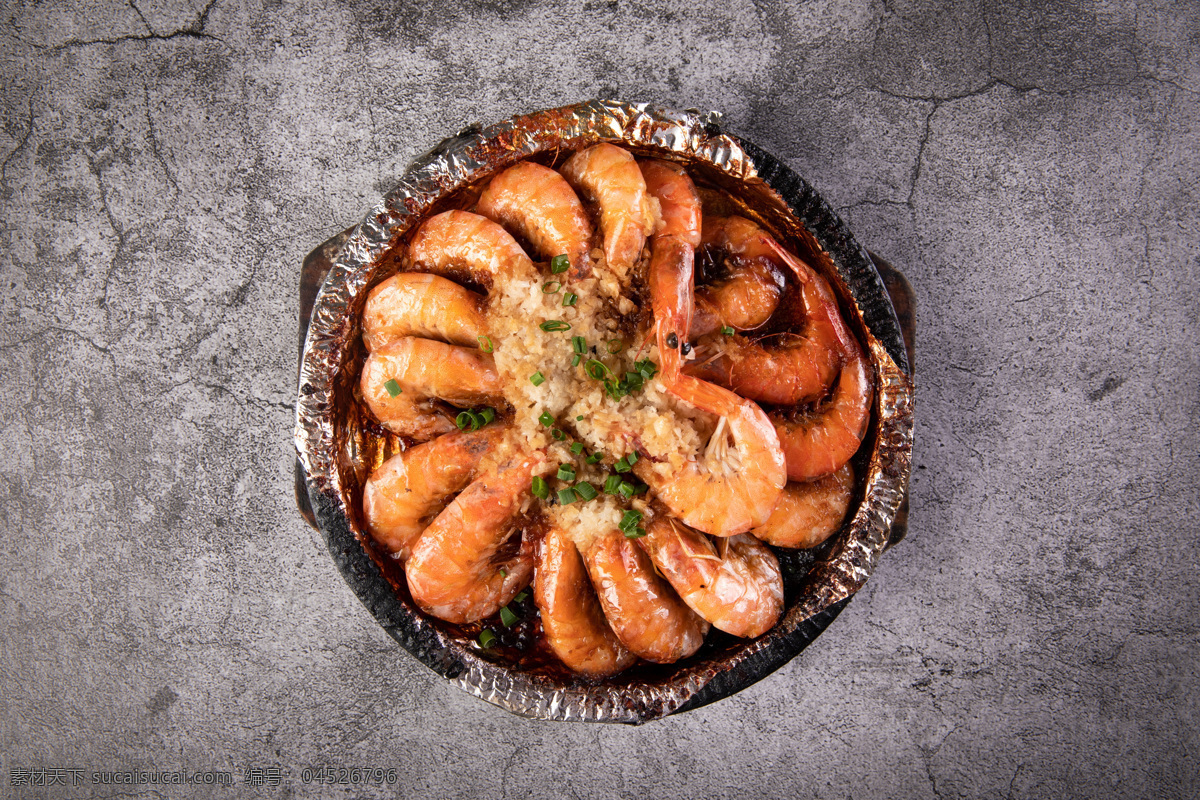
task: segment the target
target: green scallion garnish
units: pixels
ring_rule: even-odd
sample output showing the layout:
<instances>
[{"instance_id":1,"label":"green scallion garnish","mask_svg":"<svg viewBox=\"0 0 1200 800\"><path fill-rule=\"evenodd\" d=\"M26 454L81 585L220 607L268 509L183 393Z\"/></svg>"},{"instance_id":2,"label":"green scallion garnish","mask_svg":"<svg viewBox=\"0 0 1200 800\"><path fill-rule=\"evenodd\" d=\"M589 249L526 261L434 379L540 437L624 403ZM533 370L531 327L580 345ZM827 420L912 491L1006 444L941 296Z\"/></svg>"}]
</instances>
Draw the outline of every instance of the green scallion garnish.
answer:
<instances>
[{"instance_id":1,"label":"green scallion garnish","mask_svg":"<svg viewBox=\"0 0 1200 800\"><path fill-rule=\"evenodd\" d=\"M635 493L635 489L632 483L625 481L621 481L617 490L618 494L627 499L631 498Z\"/></svg>"},{"instance_id":2,"label":"green scallion garnish","mask_svg":"<svg viewBox=\"0 0 1200 800\"><path fill-rule=\"evenodd\" d=\"M624 531L625 538L636 539L644 537L646 534L645 528L639 526L632 529Z\"/></svg>"},{"instance_id":3,"label":"green scallion garnish","mask_svg":"<svg viewBox=\"0 0 1200 800\"><path fill-rule=\"evenodd\" d=\"M584 501L589 501L593 499L597 496L598 492L588 481L581 481L574 485L574 489Z\"/></svg>"},{"instance_id":4,"label":"green scallion garnish","mask_svg":"<svg viewBox=\"0 0 1200 800\"><path fill-rule=\"evenodd\" d=\"M733 327L725 325L721 327L721 333L726 336L734 335L735 331Z\"/></svg>"},{"instance_id":5,"label":"green scallion garnish","mask_svg":"<svg viewBox=\"0 0 1200 800\"><path fill-rule=\"evenodd\" d=\"M585 448L582 442L576 442L571 445L570 450L573 454L578 455L582 454Z\"/></svg>"},{"instance_id":6,"label":"green scallion garnish","mask_svg":"<svg viewBox=\"0 0 1200 800\"><path fill-rule=\"evenodd\" d=\"M582 421L584 418L584 416L582 415L577 415L576 420L578 421Z\"/></svg>"},{"instance_id":7,"label":"green scallion garnish","mask_svg":"<svg viewBox=\"0 0 1200 800\"><path fill-rule=\"evenodd\" d=\"M638 526L644 516L640 511L630 509L625 511L623 516L618 526L623 531L627 531Z\"/></svg>"},{"instance_id":8,"label":"green scallion garnish","mask_svg":"<svg viewBox=\"0 0 1200 800\"><path fill-rule=\"evenodd\" d=\"M569 481L573 481L576 476L575 468L569 464L564 464L559 466L556 476L558 480Z\"/></svg>"},{"instance_id":9,"label":"green scallion garnish","mask_svg":"<svg viewBox=\"0 0 1200 800\"><path fill-rule=\"evenodd\" d=\"M561 287L561 283L557 281L552 281L545 283L542 287L542 293L557 293Z\"/></svg>"},{"instance_id":10,"label":"green scallion garnish","mask_svg":"<svg viewBox=\"0 0 1200 800\"><path fill-rule=\"evenodd\" d=\"M565 321L557 320L549 320L540 324L540 328L546 332L557 332L569 330L571 329L571 325Z\"/></svg>"},{"instance_id":11,"label":"green scallion garnish","mask_svg":"<svg viewBox=\"0 0 1200 800\"><path fill-rule=\"evenodd\" d=\"M402 389L398 382L394 379L390 379L383 385L390 397L396 397L402 393Z\"/></svg>"},{"instance_id":12,"label":"green scallion garnish","mask_svg":"<svg viewBox=\"0 0 1200 800\"><path fill-rule=\"evenodd\" d=\"M617 461L614 465L614 470L619 473L625 473L630 471L631 467L626 456Z\"/></svg>"},{"instance_id":13,"label":"green scallion garnish","mask_svg":"<svg viewBox=\"0 0 1200 800\"><path fill-rule=\"evenodd\" d=\"M520 603L524 601L528 596L528 591L523 589L513 598L513 602Z\"/></svg>"},{"instance_id":14,"label":"green scallion garnish","mask_svg":"<svg viewBox=\"0 0 1200 800\"><path fill-rule=\"evenodd\" d=\"M502 624L506 627L510 627L518 622L519 618L506 606L500 607L500 616Z\"/></svg>"},{"instance_id":15,"label":"green scallion garnish","mask_svg":"<svg viewBox=\"0 0 1200 800\"><path fill-rule=\"evenodd\" d=\"M572 344L573 352L577 354L585 354L587 351L586 339L582 336L572 336Z\"/></svg>"},{"instance_id":16,"label":"green scallion garnish","mask_svg":"<svg viewBox=\"0 0 1200 800\"><path fill-rule=\"evenodd\" d=\"M545 377L539 370L529 377L530 382L535 386L539 386L545 382Z\"/></svg>"},{"instance_id":17,"label":"green scallion garnish","mask_svg":"<svg viewBox=\"0 0 1200 800\"><path fill-rule=\"evenodd\" d=\"M558 491L557 494L559 502L564 505L572 503L578 498L575 491L569 487Z\"/></svg>"},{"instance_id":18,"label":"green scallion garnish","mask_svg":"<svg viewBox=\"0 0 1200 800\"><path fill-rule=\"evenodd\" d=\"M456 418L455 422L459 430L464 430L473 425L473 417L470 411L462 411Z\"/></svg>"},{"instance_id":19,"label":"green scallion garnish","mask_svg":"<svg viewBox=\"0 0 1200 800\"><path fill-rule=\"evenodd\" d=\"M610 354L617 354L624 348L624 344L622 340L618 339L612 339L607 344L607 349Z\"/></svg>"},{"instance_id":20,"label":"green scallion garnish","mask_svg":"<svg viewBox=\"0 0 1200 800\"><path fill-rule=\"evenodd\" d=\"M586 458L585 462L588 464L595 464L601 461L604 456L600 453L593 453Z\"/></svg>"},{"instance_id":21,"label":"green scallion garnish","mask_svg":"<svg viewBox=\"0 0 1200 800\"><path fill-rule=\"evenodd\" d=\"M490 407L485 407L481 413L485 425L491 423L495 418L495 410Z\"/></svg>"},{"instance_id":22,"label":"green scallion garnish","mask_svg":"<svg viewBox=\"0 0 1200 800\"><path fill-rule=\"evenodd\" d=\"M563 307L575 306L579 297L573 293L565 293L562 303Z\"/></svg>"},{"instance_id":23,"label":"green scallion garnish","mask_svg":"<svg viewBox=\"0 0 1200 800\"><path fill-rule=\"evenodd\" d=\"M539 422L544 426L549 427L553 425L554 421L554 417L547 412L543 412L539 417Z\"/></svg>"},{"instance_id":24,"label":"green scallion garnish","mask_svg":"<svg viewBox=\"0 0 1200 800\"><path fill-rule=\"evenodd\" d=\"M566 435L562 430L555 428L551 432L553 438L557 441L561 441L565 439Z\"/></svg>"},{"instance_id":25,"label":"green scallion garnish","mask_svg":"<svg viewBox=\"0 0 1200 800\"><path fill-rule=\"evenodd\" d=\"M632 451L624 457L630 466L632 466L637 463L638 459L638 455L636 451Z\"/></svg>"},{"instance_id":26,"label":"green scallion garnish","mask_svg":"<svg viewBox=\"0 0 1200 800\"><path fill-rule=\"evenodd\" d=\"M485 629L479 633L478 641L481 647L486 648L492 647L496 641L496 635L489 629Z\"/></svg>"},{"instance_id":27,"label":"green scallion garnish","mask_svg":"<svg viewBox=\"0 0 1200 800\"><path fill-rule=\"evenodd\" d=\"M546 480L538 476L532 477L531 490L532 494L541 499L548 499L550 491Z\"/></svg>"},{"instance_id":28,"label":"green scallion garnish","mask_svg":"<svg viewBox=\"0 0 1200 800\"><path fill-rule=\"evenodd\" d=\"M552 258L550 262L551 272L554 274L559 274L567 271L570 267L569 259L567 254L561 254Z\"/></svg>"},{"instance_id":29,"label":"green scallion garnish","mask_svg":"<svg viewBox=\"0 0 1200 800\"><path fill-rule=\"evenodd\" d=\"M479 342L480 348L484 353L492 353L494 349L493 343L488 335L481 335L477 337Z\"/></svg>"},{"instance_id":30,"label":"green scallion garnish","mask_svg":"<svg viewBox=\"0 0 1200 800\"><path fill-rule=\"evenodd\" d=\"M617 494L622 480L617 475L610 475L606 480L604 487L604 492L608 494Z\"/></svg>"},{"instance_id":31,"label":"green scallion garnish","mask_svg":"<svg viewBox=\"0 0 1200 800\"><path fill-rule=\"evenodd\" d=\"M589 376L596 380L603 380L612 374L611 370L601 361L594 359L589 359L585 365L585 370Z\"/></svg>"},{"instance_id":32,"label":"green scallion garnish","mask_svg":"<svg viewBox=\"0 0 1200 800\"><path fill-rule=\"evenodd\" d=\"M574 354L572 358L572 367L578 366L582 358L581 354Z\"/></svg>"}]
</instances>

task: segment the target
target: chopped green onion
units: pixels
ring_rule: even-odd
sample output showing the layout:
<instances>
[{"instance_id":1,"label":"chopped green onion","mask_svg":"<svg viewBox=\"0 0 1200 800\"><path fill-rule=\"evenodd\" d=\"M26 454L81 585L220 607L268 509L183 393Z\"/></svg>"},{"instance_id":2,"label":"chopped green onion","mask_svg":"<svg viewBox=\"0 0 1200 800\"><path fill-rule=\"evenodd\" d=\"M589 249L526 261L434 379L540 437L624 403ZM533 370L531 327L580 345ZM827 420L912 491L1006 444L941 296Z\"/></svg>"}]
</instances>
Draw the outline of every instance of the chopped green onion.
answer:
<instances>
[{"instance_id":1,"label":"chopped green onion","mask_svg":"<svg viewBox=\"0 0 1200 800\"><path fill-rule=\"evenodd\" d=\"M562 306L567 307L576 305L578 298L577 294L571 293L566 293L563 299Z\"/></svg>"},{"instance_id":2,"label":"chopped green onion","mask_svg":"<svg viewBox=\"0 0 1200 800\"><path fill-rule=\"evenodd\" d=\"M557 495L560 503L565 505L573 502L578 499L574 490L570 488L558 490Z\"/></svg>"},{"instance_id":3,"label":"chopped green onion","mask_svg":"<svg viewBox=\"0 0 1200 800\"><path fill-rule=\"evenodd\" d=\"M577 442L571 445L570 450L573 454L578 455L582 454L585 449L583 443Z\"/></svg>"},{"instance_id":4,"label":"chopped green onion","mask_svg":"<svg viewBox=\"0 0 1200 800\"><path fill-rule=\"evenodd\" d=\"M574 489L585 502L593 499L597 496L598 492L588 481L579 481L574 487Z\"/></svg>"},{"instance_id":5,"label":"chopped green onion","mask_svg":"<svg viewBox=\"0 0 1200 800\"><path fill-rule=\"evenodd\" d=\"M503 578L507 578L507 572L505 568L500 568L499 571L501 575Z\"/></svg>"},{"instance_id":6,"label":"chopped green onion","mask_svg":"<svg viewBox=\"0 0 1200 800\"><path fill-rule=\"evenodd\" d=\"M644 537L646 534L645 528L639 526L629 530L624 531L625 537L629 539L636 539Z\"/></svg>"},{"instance_id":7,"label":"chopped green onion","mask_svg":"<svg viewBox=\"0 0 1200 800\"><path fill-rule=\"evenodd\" d=\"M600 453L594 453L590 455L585 460L587 464L595 464L601 461L604 456Z\"/></svg>"},{"instance_id":8,"label":"chopped green onion","mask_svg":"<svg viewBox=\"0 0 1200 800\"><path fill-rule=\"evenodd\" d=\"M726 336L730 336L734 335L735 331L733 327L725 325L721 327L721 333Z\"/></svg>"},{"instance_id":9,"label":"chopped green onion","mask_svg":"<svg viewBox=\"0 0 1200 800\"><path fill-rule=\"evenodd\" d=\"M564 464L559 466L556 476L558 480L569 481L573 481L576 476L575 468L569 464Z\"/></svg>"},{"instance_id":10,"label":"chopped green onion","mask_svg":"<svg viewBox=\"0 0 1200 800\"><path fill-rule=\"evenodd\" d=\"M605 494L617 494L622 480L617 475L610 475L606 480L604 487Z\"/></svg>"},{"instance_id":11,"label":"chopped green onion","mask_svg":"<svg viewBox=\"0 0 1200 800\"><path fill-rule=\"evenodd\" d=\"M571 325L565 321L557 320L549 320L540 324L540 328L546 332L557 332L569 330L571 329Z\"/></svg>"},{"instance_id":12,"label":"chopped green onion","mask_svg":"<svg viewBox=\"0 0 1200 800\"><path fill-rule=\"evenodd\" d=\"M489 629L485 629L479 633L478 641L481 647L488 648L492 647L496 640L495 634Z\"/></svg>"},{"instance_id":13,"label":"chopped green onion","mask_svg":"<svg viewBox=\"0 0 1200 800\"><path fill-rule=\"evenodd\" d=\"M489 336L485 335L481 335L477 337L481 350L486 353L492 353L494 349L493 343Z\"/></svg>"},{"instance_id":14,"label":"chopped green onion","mask_svg":"<svg viewBox=\"0 0 1200 800\"><path fill-rule=\"evenodd\" d=\"M399 384L395 379L389 379L384 385L384 387L390 396L394 398L401 394L403 390Z\"/></svg>"},{"instance_id":15,"label":"chopped green onion","mask_svg":"<svg viewBox=\"0 0 1200 800\"><path fill-rule=\"evenodd\" d=\"M647 484L642 483L638 483L634 485L634 494L640 494L645 493L649 488Z\"/></svg>"},{"instance_id":16,"label":"chopped green onion","mask_svg":"<svg viewBox=\"0 0 1200 800\"><path fill-rule=\"evenodd\" d=\"M631 498L635 493L634 485L626 481L621 481L618 487L618 493L623 497L627 499Z\"/></svg>"},{"instance_id":17,"label":"chopped green onion","mask_svg":"<svg viewBox=\"0 0 1200 800\"><path fill-rule=\"evenodd\" d=\"M612 339L607 344L607 349L610 354L617 354L624 348L624 344L622 340L618 339Z\"/></svg>"},{"instance_id":18,"label":"chopped green onion","mask_svg":"<svg viewBox=\"0 0 1200 800\"><path fill-rule=\"evenodd\" d=\"M530 382L535 386L539 386L545 382L545 377L539 370L529 377Z\"/></svg>"},{"instance_id":19,"label":"chopped green onion","mask_svg":"<svg viewBox=\"0 0 1200 800\"><path fill-rule=\"evenodd\" d=\"M510 627L519 621L519 618L506 606L500 607L500 616L502 624L506 627Z\"/></svg>"},{"instance_id":20,"label":"chopped green onion","mask_svg":"<svg viewBox=\"0 0 1200 800\"><path fill-rule=\"evenodd\" d=\"M561 254L552 258L550 264L552 274L559 274L569 270L570 264L569 259L567 254Z\"/></svg>"},{"instance_id":21,"label":"chopped green onion","mask_svg":"<svg viewBox=\"0 0 1200 800\"><path fill-rule=\"evenodd\" d=\"M612 374L611 370L604 364L598 360L594 359L589 359L585 365L585 370L589 376L596 380L603 380Z\"/></svg>"},{"instance_id":22,"label":"chopped green onion","mask_svg":"<svg viewBox=\"0 0 1200 800\"><path fill-rule=\"evenodd\" d=\"M624 457L630 466L634 465L638 460L638 455L636 451L632 451Z\"/></svg>"},{"instance_id":23,"label":"chopped green onion","mask_svg":"<svg viewBox=\"0 0 1200 800\"><path fill-rule=\"evenodd\" d=\"M634 367L645 380L651 380L657 372L657 366L650 359L645 359L641 361L635 362Z\"/></svg>"},{"instance_id":24,"label":"chopped green onion","mask_svg":"<svg viewBox=\"0 0 1200 800\"><path fill-rule=\"evenodd\" d=\"M572 367L578 366L582 358L580 354L574 354L572 358Z\"/></svg>"},{"instance_id":25,"label":"chopped green onion","mask_svg":"<svg viewBox=\"0 0 1200 800\"><path fill-rule=\"evenodd\" d=\"M542 293L557 293L561 288L562 284L557 281L552 281L545 283L542 287Z\"/></svg>"},{"instance_id":26,"label":"chopped green onion","mask_svg":"<svg viewBox=\"0 0 1200 800\"><path fill-rule=\"evenodd\" d=\"M582 415L577 415L576 420L578 421L582 421L584 418L584 416Z\"/></svg>"},{"instance_id":27,"label":"chopped green onion","mask_svg":"<svg viewBox=\"0 0 1200 800\"><path fill-rule=\"evenodd\" d=\"M624 473L629 472L631 468L627 460L627 456L617 461L614 465L614 470L619 473Z\"/></svg>"},{"instance_id":28,"label":"chopped green onion","mask_svg":"<svg viewBox=\"0 0 1200 800\"><path fill-rule=\"evenodd\" d=\"M456 425L460 430L464 430L470 427L474 426L474 419L471 411L462 411L456 418Z\"/></svg>"},{"instance_id":29,"label":"chopped green onion","mask_svg":"<svg viewBox=\"0 0 1200 800\"><path fill-rule=\"evenodd\" d=\"M564 440L566 435L562 430L556 428L551 431L552 436L556 441L560 441Z\"/></svg>"},{"instance_id":30,"label":"chopped green onion","mask_svg":"<svg viewBox=\"0 0 1200 800\"><path fill-rule=\"evenodd\" d=\"M490 407L486 407L481 413L485 425L491 422L495 419L495 410Z\"/></svg>"},{"instance_id":31,"label":"chopped green onion","mask_svg":"<svg viewBox=\"0 0 1200 800\"><path fill-rule=\"evenodd\" d=\"M623 531L627 531L637 526L642 520L644 515L640 512L634 509L630 509L625 511L623 516L618 526Z\"/></svg>"},{"instance_id":32,"label":"chopped green onion","mask_svg":"<svg viewBox=\"0 0 1200 800\"><path fill-rule=\"evenodd\" d=\"M572 336L572 343L573 351L577 354L583 354L587 352L587 348L586 339L582 336Z\"/></svg>"},{"instance_id":33,"label":"chopped green onion","mask_svg":"<svg viewBox=\"0 0 1200 800\"><path fill-rule=\"evenodd\" d=\"M554 417L547 412L543 412L539 417L539 421L542 425L547 427L552 426L555 420Z\"/></svg>"},{"instance_id":34,"label":"chopped green onion","mask_svg":"<svg viewBox=\"0 0 1200 800\"><path fill-rule=\"evenodd\" d=\"M529 596L527 590L522 590L513 598L513 602L519 603L522 602Z\"/></svg>"},{"instance_id":35,"label":"chopped green onion","mask_svg":"<svg viewBox=\"0 0 1200 800\"><path fill-rule=\"evenodd\" d=\"M531 492L537 497L541 499L548 499L550 492L547 481L539 476L534 476L532 479Z\"/></svg>"}]
</instances>

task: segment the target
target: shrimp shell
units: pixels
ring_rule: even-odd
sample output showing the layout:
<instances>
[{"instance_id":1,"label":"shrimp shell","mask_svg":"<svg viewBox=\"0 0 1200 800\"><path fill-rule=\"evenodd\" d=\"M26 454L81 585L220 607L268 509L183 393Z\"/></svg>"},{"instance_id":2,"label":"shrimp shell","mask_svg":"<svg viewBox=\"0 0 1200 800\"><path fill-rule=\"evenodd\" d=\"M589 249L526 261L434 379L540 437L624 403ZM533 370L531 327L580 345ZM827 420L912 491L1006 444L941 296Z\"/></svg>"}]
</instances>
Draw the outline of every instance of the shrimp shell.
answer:
<instances>
[{"instance_id":1,"label":"shrimp shell","mask_svg":"<svg viewBox=\"0 0 1200 800\"><path fill-rule=\"evenodd\" d=\"M532 540L523 536L521 550L514 556L498 561L497 555L514 530L511 524L529 495L532 476L546 465L546 454L538 451L518 462L511 461L489 471L466 487L431 523L417 540L405 568L409 590L416 604L435 617L458 624L476 621L494 615L528 584L533 572L534 550Z\"/></svg>"},{"instance_id":2,"label":"shrimp shell","mask_svg":"<svg viewBox=\"0 0 1200 800\"><path fill-rule=\"evenodd\" d=\"M696 614L676 595L667 582L657 575L647 553L617 529L596 537L584 556L588 572L610 626L623 644L640 657L656 663L673 663L694 653L703 643L710 625Z\"/></svg>"},{"instance_id":3,"label":"shrimp shell","mask_svg":"<svg viewBox=\"0 0 1200 800\"><path fill-rule=\"evenodd\" d=\"M586 568L573 540L559 526L552 526L542 540L535 569L534 594L536 604L539 609L547 642L554 653L572 671L594 677L609 677L635 664L637 656L623 646L610 627L589 579Z\"/></svg>"},{"instance_id":4,"label":"shrimp shell","mask_svg":"<svg viewBox=\"0 0 1200 800\"><path fill-rule=\"evenodd\" d=\"M670 517L658 517L647 525L647 535L637 541L650 556L655 566L692 610L722 631L743 638L757 637L771 628L779 619L783 606L783 583L778 560L769 549L751 535L743 534L722 540L724 554L719 556L711 541L703 534Z\"/></svg>"},{"instance_id":5,"label":"shrimp shell","mask_svg":"<svg viewBox=\"0 0 1200 800\"><path fill-rule=\"evenodd\" d=\"M558 172L533 162L525 161L510 167L493 178L481 195L475 207L478 213L521 234L545 260L565 253L570 261L572 278L586 277L590 272L590 254L593 232L591 222L573 189Z\"/></svg>"},{"instance_id":6,"label":"shrimp shell","mask_svg":"<svg viewBox=\"0 0 1200 800\"><path fill-rule=\"evenodd\" d=\"M363 489L363 517L368 533L399 561L407 560L411 552L411 545L446 504L450 496L460 491L471 481L481 460L507 433L507 426L493 425L478 431L456 431L398 453L387 460L368 477Z\"/></svg>"},{"instance_id":7,"label":"shrimp shell","mask_svg":"<svg viewBox=\"0 0 1200 800\"><path fill-rule=\"evenodd\" d=\"M577 191L599 207L601 229L604 239L604 249L607 265L621 275L626 275L639 258L648 234L653 230L654 222L642 173L632 155L623 149L607 143L602 143L575 153L559 170Z\"/></svg>"},{"instance_id":8,"label":"shrimp shell","mask_svg":"<svg viewBox=\"0 0 1200 800\"><path fill-rule=\"evenodd\" d=\"M448 277L461 277L463 273L473 281L490 289L497 280L506 280L513 277L528 277L536 274L530 258L512 236L500 225L484 216L462 210L450 210L431 217L422 224L409 245L409 257L415 267Z\"/></svg>"},{"instance_id":9,"label":"shrimp shell","mask_svg":"<svg viewBox=\"0 0 1200 800\"><path fill-rule=\"evenodd\" d=\"M810 548L821 544L841 528L848 510L854 485L854 469L847 463L834 472L810 481L791 481L786 485L778 503L767 522L751 531L759 539L772 545L790 548Z\"/></svg>"},{"instance_id":10,"label":"shrimp shell","mask_svg":"<svg viewBox=\"0 0 1200 800\"><path fill-rule=\"evenodd\" d=\"M484 297L442 277L426 273L397 273L370 291L363 315L363 340L368 350L374 351L390 341L405 336L415 336L435 339L457 345L476 346L485 329L483 314Z\"/></svg>"}]
</instances>

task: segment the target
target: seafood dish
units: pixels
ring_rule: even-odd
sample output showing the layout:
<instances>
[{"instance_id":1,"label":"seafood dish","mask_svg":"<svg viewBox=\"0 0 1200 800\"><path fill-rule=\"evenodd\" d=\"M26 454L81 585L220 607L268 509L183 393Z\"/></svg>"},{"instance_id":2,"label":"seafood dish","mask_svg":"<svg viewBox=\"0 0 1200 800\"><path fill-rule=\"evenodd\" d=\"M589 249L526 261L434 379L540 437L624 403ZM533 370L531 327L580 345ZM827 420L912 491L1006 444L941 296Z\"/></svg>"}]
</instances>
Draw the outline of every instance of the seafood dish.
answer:
<instances>
[{"instance_id":1,"label":"seafood dish","mask_svg":"<svg viewBox=\"0 0 1200 800\"><path fill-rule=\"evenodd\" d=\"M827 279L714 188L698 185L685 165L601 142L548 161L522 160L489 178L452 207L423 219L395 259L397 270L370 289L361 321L365 357L357 390L367 417L394 446L382 448L362 490L362 520L374 542L402 565L407 591L421 611L448 624L476 627L479 650L516 646L551 656L578 676L606 679L642 661L670 665L697 652L711 628L748 640L770 631L783 611L784 583L775 548L814 548L841 528L855 487L852 460L867 433L875 380L867 354L846 323ZM525 640L504 635L524 618Z\"/></svg>"},{"instance_id":2,"label":"seafood dish","mask_svg":"<svg viewBox=\"0 0 1200 800\"><path fill-rule=\"evenodd\" d=\"M464 691L514 713L544 719L642 723L726 698L783 666L826 629L869 578L887 545L903 536L913 428L910 350L889 291L897 273L872 259L816 191L780 160L724 129L719 115L610 100L595 100L464 129L416 160L359 224L312 251L301 273L301 343L295 431L298 507L322 537L343 578L384 630L414 657Z\"/></svg>"}]
</instances>

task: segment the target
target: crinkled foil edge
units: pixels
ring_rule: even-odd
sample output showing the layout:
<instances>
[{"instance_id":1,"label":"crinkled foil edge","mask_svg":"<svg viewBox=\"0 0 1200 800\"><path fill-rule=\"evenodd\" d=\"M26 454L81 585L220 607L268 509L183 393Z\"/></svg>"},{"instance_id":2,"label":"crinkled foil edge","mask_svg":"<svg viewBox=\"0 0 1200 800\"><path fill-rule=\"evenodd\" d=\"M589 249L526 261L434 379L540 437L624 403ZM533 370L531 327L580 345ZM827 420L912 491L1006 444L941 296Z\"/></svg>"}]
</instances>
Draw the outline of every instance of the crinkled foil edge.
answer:
<instances>
[{"instance_id":1,"label":"crinkled foil edge","mask_svg":"<svg viewBox=\"0 0 1200 800\"><path fill-rule=\"evenodd\" d=\"M421 157L353 232L333 264L314 305L300 370L294 442L308 481L310 499L332 555L362 601L394 638L422 661L472 695L520 715L545 719L640 723L716 700L754 683L794 657L827 624L873 572L906 491L911 464L913 421L911 380L898 321L875 267L838 217L805 181L769 154L721 129L720 115L674 110L653 105L598 100L517 117L485 128L469 128ZM865 329L877 379L876 441L857 514L826 558L810 571L801 598L772 631L731 654L688 660L668 680L649 684L556 684L547 678L488 661L398 600L358 542L340 467L338 404L344 401L347 350L359 332L356 310L372 281L374 265L391 241L421 219L437 199L509 164L550 149L572 149L597 140L624 143L706 162L737 181L765 184L811 232L843 280Z\"/></svg>"}]
</instances>

